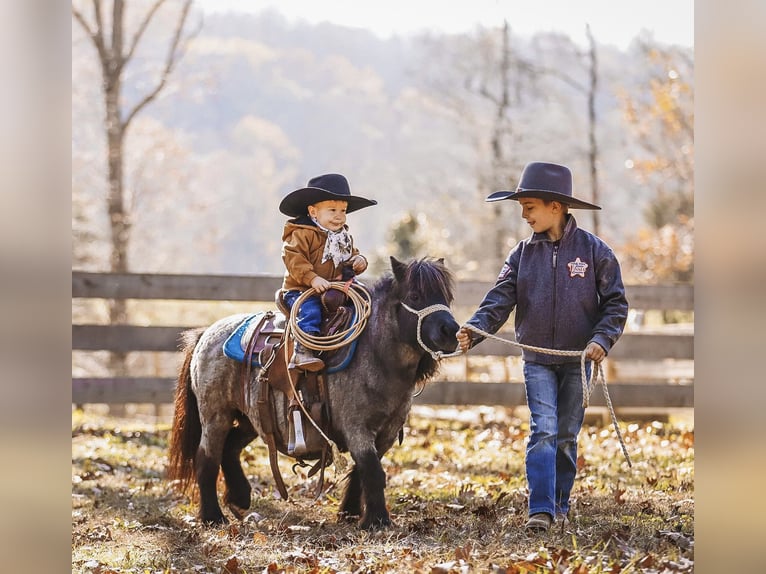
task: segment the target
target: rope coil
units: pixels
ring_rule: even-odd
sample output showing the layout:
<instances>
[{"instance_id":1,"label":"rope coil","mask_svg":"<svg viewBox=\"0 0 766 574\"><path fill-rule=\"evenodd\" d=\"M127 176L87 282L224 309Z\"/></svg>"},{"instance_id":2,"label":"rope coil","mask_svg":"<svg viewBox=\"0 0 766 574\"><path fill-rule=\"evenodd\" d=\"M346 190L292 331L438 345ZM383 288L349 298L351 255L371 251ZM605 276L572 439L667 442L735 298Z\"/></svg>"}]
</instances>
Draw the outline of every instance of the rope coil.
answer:
<instances>
[{"instance_id":1,"label":"rope coil","mask_svg":"<svg viewBox=\"0 0 766 574\"><path fill-rule=\"evenodd\" d=\"M586 371L586 358L585 351L573 351L559 350L527 345L499 337L484 331L472 325L465 324L464 327L484 337L492 339L524 349L540 353L561 356L580 356L581 376L583 395L582 408L588 408L590 396L596 384L601 384L606 402L614 428L621 446L622 451L629 467L633 467L622 436L607 387L604 370L601 363L594 363L593 371L589 380ZM453 357L463 354L460 350L442 357Z\"/></svg>"},{"instance_id":2,"label":"rope coil","mask_svg":"<svg viewBox=\"0 0 766 574\"><path fill-rule=\"evenodd\" d=\"M361 283L331 282L330 288L344 292L352 301L355 313L354 321L347 329L328 336L312 335L301 330L297 322L297 317L300 306L307 298L316 294L316 290L312 287L303 292L294 303L290 311L290 315L285 328L285 342L291 336L298 342L310 349L319 351L334 350L351 343L360 336L366 326L369 317L371 313L371 297L367 289ZM307 419L331 448L332 458L336 473L343 473L350 464L340 451L336 443L327 436L309 414L302 401L298 399L297 403ZM288 380L294 394L298 396L292 374L288 368ZM286 362L289 362L288 351L288 345L284 345Z\"/></svg>"},{"instance_id":3,"label":"rope coil","mask_svg":"<svg viewBox=\"0 0 766 574\"><path fill-rule=\"evenodd\" d=\"M309 288L300 295L293 304L286 330L291 332L295 340L311 350L320 351L334 350L347 345L360 336L366 326L371 310L371 296L365 287L359 283L331 282L330 288L344 292L352 302L355 313L355 319L347 329L328 336L312 335L301 330L297 322L297 317L301 304L308 298L318 293L314 288Z\"/></svg>"}]
</instances>

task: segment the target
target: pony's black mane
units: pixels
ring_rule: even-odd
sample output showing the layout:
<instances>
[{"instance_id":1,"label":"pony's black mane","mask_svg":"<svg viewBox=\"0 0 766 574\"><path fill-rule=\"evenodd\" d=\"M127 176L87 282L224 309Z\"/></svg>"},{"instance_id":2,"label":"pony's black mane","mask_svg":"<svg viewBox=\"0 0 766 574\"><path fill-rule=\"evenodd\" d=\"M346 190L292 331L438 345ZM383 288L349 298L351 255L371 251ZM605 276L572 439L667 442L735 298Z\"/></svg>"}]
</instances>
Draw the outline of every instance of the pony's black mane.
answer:
<instances>
[{"instance_id":1,"label":"pony's black mane","mask_svg":"<svg viewBox=\"0 0 766 574\"><path fill-rule=\"evenodd\" d=\"M425 257L418 260L412 260L407 265L404 281L408 287L408 291L416 291L420 293L440 293L449 306L454 299L454 278L451 272L440 259ZM394 280L392 273L388 271L373 287L373 292L380 298L385 298L391 291Z\"/></svg>"},{"instance_id":2,"label":"pony's black mane","mask_svg":"<svg viewBox=\"0 0 766 574\"><path fill-rule=\"evenodd\" d=\"M401 298L405 298L408 292L416 292L424 294L439 293L449 306L454 299L454 278L451 272L440 259L425 257L418 260L412 260L407 264L402 288L398 294ZM373 287L373 298L381 302L389 303L393 302L392 293L395 277L389 272L381 278ZM422 382L431 378L438 372L439 362L433 359L430 354L425 352L418 365L416 373L416 382Z\"/></svg>"}]
</instances>

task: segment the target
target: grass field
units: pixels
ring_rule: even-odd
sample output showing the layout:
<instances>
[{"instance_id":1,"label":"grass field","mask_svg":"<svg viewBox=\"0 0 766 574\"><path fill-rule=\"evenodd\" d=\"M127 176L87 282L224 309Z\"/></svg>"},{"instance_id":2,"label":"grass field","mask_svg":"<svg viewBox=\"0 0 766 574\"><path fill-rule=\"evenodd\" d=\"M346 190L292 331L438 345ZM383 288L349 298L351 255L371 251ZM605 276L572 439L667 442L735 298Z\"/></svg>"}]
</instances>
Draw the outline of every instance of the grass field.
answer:
<instances>
[{"instance_id":1,"label":"grass field","mask_svg":"<svg viewBox=\"0 0 766 574\"><path fill-rule=\"evenodd\" d=\"M154 573L198 572L203 573L367 573L378 572L445 573L485 572L498 573L558 572L566 573L690 572L694 571L694 428L690 421L620 423L633 465L628 468L613 427L585 426L580 436L579 470L573 493L573 522L565 527L558 525L546 534L530 536L522 531L526 515L526 487L523 462L527 423L508 408L433 408L421 406L412 410L402 446L396 446L382 459L387 476L387 498L394 526L372 534L334 518L342 485L330 466L325 477L330 484L318 499L314 499L315 478L305 479L305 468L293 473L290 459L282 456L279 463L291 497L288 502L277 498L264 444L257 438L243 453L243 465L253 487L252 505L245 517L224 527L208 527L197 523L195 501L177 493L164 478L169 421L142 417L116 419L90 412L72 411L72 572L106 574L115 572Z\"/></svg>"}]
</instances>

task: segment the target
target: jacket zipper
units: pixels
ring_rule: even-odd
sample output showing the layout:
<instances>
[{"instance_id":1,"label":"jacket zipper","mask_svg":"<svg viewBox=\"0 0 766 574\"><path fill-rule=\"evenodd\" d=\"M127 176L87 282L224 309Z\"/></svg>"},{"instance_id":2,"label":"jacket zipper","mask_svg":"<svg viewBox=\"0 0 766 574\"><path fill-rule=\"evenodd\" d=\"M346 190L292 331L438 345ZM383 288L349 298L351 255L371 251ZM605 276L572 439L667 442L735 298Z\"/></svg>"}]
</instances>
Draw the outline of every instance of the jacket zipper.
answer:
<instances>
[{"instance_id":1,"label":"jacket zipper","mask_svg":"<svg viewBox=\"0 0 766 574\"><path fill-rule=\"evenodd\" d=\"M556 293L557 289L556 284L556 274L557 259L559 247L558 241L553 246L552 262L553 272L553 288L552 292L553 302L553 309L552 342L552 346L555 346L556 334Z\"/></svg>"}]
</instances>

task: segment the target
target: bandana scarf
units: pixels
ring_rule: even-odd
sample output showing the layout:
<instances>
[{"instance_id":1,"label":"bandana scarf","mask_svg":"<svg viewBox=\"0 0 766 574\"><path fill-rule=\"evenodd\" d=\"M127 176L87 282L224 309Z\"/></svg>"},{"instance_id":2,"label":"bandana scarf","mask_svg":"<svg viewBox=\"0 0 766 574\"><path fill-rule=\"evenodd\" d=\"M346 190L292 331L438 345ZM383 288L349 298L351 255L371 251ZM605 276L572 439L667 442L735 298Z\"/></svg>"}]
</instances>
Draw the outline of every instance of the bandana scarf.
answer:
<instances>
[{"instance_id":1,"label":"bandana scarf","mask_svg":"<svg viewBox=\"0 0 766 574\"><path fill-rule=\"evenodd\" d=\"M320 225L314 220L318 227L327 233L327 238L322 259L322 263L328 260L332 259L335 266L339 266L342 262L348 260L352 253L352 242L351 237L345 227L337 231L327 229Z\"/></svg>"}]
</instances>

